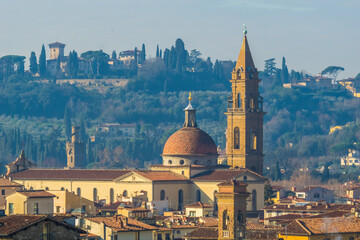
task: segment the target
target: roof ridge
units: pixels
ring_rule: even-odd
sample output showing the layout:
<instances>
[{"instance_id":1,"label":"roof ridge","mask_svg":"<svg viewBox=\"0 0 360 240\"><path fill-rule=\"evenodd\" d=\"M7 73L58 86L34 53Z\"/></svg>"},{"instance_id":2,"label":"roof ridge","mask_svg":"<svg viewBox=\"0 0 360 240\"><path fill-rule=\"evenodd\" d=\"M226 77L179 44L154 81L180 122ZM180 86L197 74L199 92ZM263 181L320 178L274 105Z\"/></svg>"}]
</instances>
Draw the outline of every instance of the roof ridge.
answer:
<instances>
[{"instance_id":1,"label":"roof ridge","mask_svg":"<svg viewBox=\"0 0 360 240\"><path fill-rule=\"evenodd\" d=\"M313 234L308 228L303 225L303 223L301 223L299 219L294 220L301 226L299 227L301 227L307 232L311 235L313 235Z\"/></svg>"}]
</instances>

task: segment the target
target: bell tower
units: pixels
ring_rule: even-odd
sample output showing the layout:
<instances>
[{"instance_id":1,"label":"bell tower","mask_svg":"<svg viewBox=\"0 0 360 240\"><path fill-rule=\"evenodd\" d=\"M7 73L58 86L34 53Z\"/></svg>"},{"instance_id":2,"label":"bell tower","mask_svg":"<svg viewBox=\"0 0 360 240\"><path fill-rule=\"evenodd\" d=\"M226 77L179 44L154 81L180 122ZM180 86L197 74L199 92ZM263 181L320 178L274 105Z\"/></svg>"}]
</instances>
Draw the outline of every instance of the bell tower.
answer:
<instances>
[{"instance_id":1,"label":"bell tower","mask_svg":"<svg viewBox=\"0 0 360 240\"><path fill-rule=\"evenodd\" d=\"M246 238L246 198L250 195L246 190L247 184L233 179L219 184L218 183L219 192L215 193L217 199L218 205L218 240L238 240Z\"/></svg>"},{"instance_id":2,"label":"bell tower","mask_svg":"<svg viewBox=\"0 0 360 240\"><path fill-rule=\"evenodd\" d=\"M244 38L235 68L232 72L231 86L232 90L228 100L228 109L226 113L227 117L226 144L226 153L228 165L232 168L240 167L249 169L260 174L263 173L263 119L264 114L263 109L263 100L259 92L259 84L261 80L258 77L258 72L254 65L247 39L247 31L245 28L244 33Z\"/></svg>"},{"instance_id":3,"label":"bell tower","mask_svg":"<svg viewBox=\"0 0 360 240\"><path fill-rule=\"evenodd\" d=\"M72 168L84 168L85 166L85 146L84 142L80 140L79 133L80 128L77 126L72 126L72 130L71 141L70 141L66 143L67 161L67 168L71 169Z\"/></svg>"}]
</instances>

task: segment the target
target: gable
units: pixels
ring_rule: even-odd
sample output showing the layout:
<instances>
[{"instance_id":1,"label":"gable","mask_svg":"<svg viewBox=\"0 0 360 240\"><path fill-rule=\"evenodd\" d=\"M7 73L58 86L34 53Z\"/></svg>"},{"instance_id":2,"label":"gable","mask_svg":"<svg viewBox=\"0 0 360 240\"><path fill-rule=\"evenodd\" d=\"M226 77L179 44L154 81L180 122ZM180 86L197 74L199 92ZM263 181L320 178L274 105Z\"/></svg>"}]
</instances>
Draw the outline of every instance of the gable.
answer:
<instances>
[{"instance_id":1,"label":"gable","mask_svg":"<svg viewBox=\"0 0 360 240\"><path fill-rule=\"evenodd\" d=\"M133 171L130 172L124 175L119 177L119 178L114 179L114 182L119 183L124 182L128 183L130 182L145 183L149 183L153 182L149 179L140 175Z\"/></svg>"}]
</instances>

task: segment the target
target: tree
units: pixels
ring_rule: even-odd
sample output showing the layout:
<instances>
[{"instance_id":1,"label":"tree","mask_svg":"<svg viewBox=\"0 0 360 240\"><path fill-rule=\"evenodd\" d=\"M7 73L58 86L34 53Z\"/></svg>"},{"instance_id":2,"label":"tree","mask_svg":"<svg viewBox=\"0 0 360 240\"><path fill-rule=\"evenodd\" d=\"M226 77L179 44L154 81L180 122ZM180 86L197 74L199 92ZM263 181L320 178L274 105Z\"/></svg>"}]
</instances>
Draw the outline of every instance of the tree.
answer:
<instances>
[{"instance_id":1,"label":"tree","mask_svg":"<svg viewBox=\"0 0 360 240\"><path fill-rule=\"evenodd\" d=\"M269 76L274 76L276 72L276 66L275 68L276 63L275 62L275 58L270 58L272 59L265 60L265 62L264 73L268 75Z\"/></svg>"},{"instance_id":2,"label":"tree","mask_svg":"<svg viewBox=\"0 0 360 240\"><path fill-rule=\"evenodd\" d=\"M176 55L177 55L176 62L176 70L177 72L181 72L182 71L184 66L185 66L186 58L186 54L185 50L184 43L180 38L178 38L175 43Z\"/></svg>"},{"instance_id":3,"label":"tree","mask_svg":"<svg viewBox=\"0 0 360 240\"><path fill-rule=\"evenodd\" d=\"M289 81L289 73L286 63L285 57L282 58L282 62L281 77L282 83L288 83Z\"/></svg>"},{"instance_id":4,"label":"tree","mask_svg":"<svg viewBox=\"0 0 360 240\"><path fill-rule=\"evenodd\" d=\"M267 206L274 204L273 200L271 199L273 194L273 192L271 184L268 182L266 182L264 188L264 204Z\"/></svg>"},{"instance_id":5,"label":"tree","mask_svg":"<svg viewBox=\"0 0 360 240\"><path fill-rule=\"evenodd\" d=\"M156 58L159 58L160 56L159 49L159 45L157 45L156 52Z\"/></svg>"},{"instance_id":6,"label":"tree","mask_svg":"<svg viewBox=\"0 0 360 240\"><path fill-rule=\"evenodd\" d=\"M281 179L281 171L279 166L279 162L277 160L276 165L275 173L274 180L276 181L280 181Z\"/></svg>"},{"instance_id":7,"label":"tree","mask_svg":"<svg viewBox=\"0 0 360 240\"><path fill-rule=\"evenodd\" d=\"M342 71L344 71L344 68L339 66L330 66L328 67L321 72L321 75L327 75L333 80L333 84L334 84L337 78L339 73Z\"/></svg>"},{"instance_id":8,"label":"tree","mask_svg":"<svg viewBox=\"0 0 360 240\"><path fill-rule=\"evenodd\" d=\"M78 56L76 51L74 49L73 51L69 53L68 59L67 66L68 73L71 78L76 78L78 73L78 67L79 69L78 62Z\"/></svg>"},{"instance_id":9,"label":"tree","mask_svg":"<svg viewBox=\"0 0 360 240\"><path fill-rule=\"evenodd\" d=\"M44 44L42 46L41 53L39 59L39 69L40 75L43 79L46 75L46 54Z\"/></svg>"},{"instance_id":10,"label":"tree","mask_svg":"<svg viewBox=\"0 0 360 240\"><path fill-rule=\"evenodd\" d=\"M99 51L88 51L81 54L81 57L92 61L93 72L97 74L98 75L106 75L108 71L109 67L108 63L109 57L109 55L105 53L101 50L97 50Z\"/></svg>"},{"instance_id":11,"label":"tree","mask_svg":"<svg viewBox=\"0 0 360 240\"><path fill-rule=\"evenodd\" d=\"M356 75L358 76L355 77L356 80L360 80L360 73Z\"/></svg>"},{"instance_id":12,"label":"tree","mask_svg":"<svg viewBox=\"0 0 360 240\"><path fill-rule=\"evenodd\" d=\"M81 118L80 127L79 134L80 140L85 142L86 136L86 132L84 120L85 119Z\"/></svg>"},{"instance_id":13,"label":"tree","mask_svg":"<svg viewBox=\"0 0 360 240\"><path fill-rule=\"evenodd\" d=\"M141 63L144 63L146 59L146 54L145 45L143 42L142 46L141 57L140 61L141 59Z\"/></svg>"},{"instance_id":14,"label":"tree","mask_svg":"<svg viewBox=\"0 0 360 240\"><path fill-rule=\"evenodd\" d=\"M69 106L66 106L64 116L64 123L65 131L65 135L67 139L67 141L70 141L72 132L71 116L71 112Z\"/></svg>"},{"instance_id":15,"label":"tree","mask_svg":"<svg viewBox=\"0 0 360 240\"><path fill-rule=\"evenodd\" d=\"M37 60L35 52L31 52L31 55L29 61L30 61L30 65L29 67L30 71L32 74L36 74L38 71L38 67Z\"/></svg>"},{"instance_id":16,"label":"tree","mask_svg":"<svg viewBox=\"0 0 360 240\"><path fill-rule=\"evenodd\" d=\"M169 61L168 65L170 68L170 69L174 70L176 67L177 61L177 57L176 50L174 46L172 46L170 52L169 57Z\"/></svg>"},{"instance_id":17,"label":"tree","mask_svg":"<svg viewBox=\"0 0 360 240\"><path fill-rule=\"evenodd\" d=\"M195 65L201 55L202 55L200 51L197 51L196 49L192 49L194 50L191 50L190 55L190 61Z\"/></svg>"},{"instance_id":18,"label":"tree","mask_svg":"<svg viewBox=\"0 0 360 240\"><path fill-rule=\"evenodd\" d=\"M170 51L167 47L164 51L164 59L163 57L164 62L167 67L169 66Z\"/></svg>"},{"instance_id":19,"label":"tree","mask_svg":"<svg viewBox=\"0 0 360 240\"><path fill-rule=\"evenodd\" d=\"M117 57L116 51L114 49L111 56L112 59L116 59Z\"/></svg>"},{"instance_id":20,"label":"tree","mask_svg":"<svg viewBox=\"0 0 360 240\"><path fill-rule=\"evenodd\" d=\"M162 49L160 49L160 53L159 54L160 56L158 57L162 58Z\"/></svg>"}]
</instances>

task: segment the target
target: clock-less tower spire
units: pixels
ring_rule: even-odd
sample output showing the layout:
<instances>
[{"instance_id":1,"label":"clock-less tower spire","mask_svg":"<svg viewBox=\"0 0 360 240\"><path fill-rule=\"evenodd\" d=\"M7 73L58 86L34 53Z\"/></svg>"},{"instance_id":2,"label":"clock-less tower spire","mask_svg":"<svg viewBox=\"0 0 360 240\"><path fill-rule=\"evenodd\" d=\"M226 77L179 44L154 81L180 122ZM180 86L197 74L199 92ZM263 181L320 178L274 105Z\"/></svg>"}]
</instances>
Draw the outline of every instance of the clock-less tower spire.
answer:
<instances>
[{"instance_id":1,"label":"clock-less tower spire","mask_svg":"<svg viewBox=\"0 0 360 240\"><path fill-rule=\"evenodd\" d=\"M228 100L228 110L225 114L227 115L226 147L227 163L232 168L240 167L249 169L261 174L263 173L263 118L264 114L263 109L263 101L259 91L259 84L261 80L258 77L258 72L254 64L247 39L247 31L245 28L244 33L244 38L235 68L232 72L231 86L232 90Z\"/></svg>"}]
</instances>

